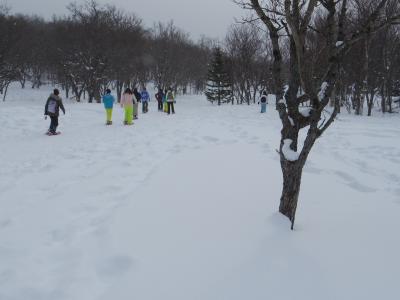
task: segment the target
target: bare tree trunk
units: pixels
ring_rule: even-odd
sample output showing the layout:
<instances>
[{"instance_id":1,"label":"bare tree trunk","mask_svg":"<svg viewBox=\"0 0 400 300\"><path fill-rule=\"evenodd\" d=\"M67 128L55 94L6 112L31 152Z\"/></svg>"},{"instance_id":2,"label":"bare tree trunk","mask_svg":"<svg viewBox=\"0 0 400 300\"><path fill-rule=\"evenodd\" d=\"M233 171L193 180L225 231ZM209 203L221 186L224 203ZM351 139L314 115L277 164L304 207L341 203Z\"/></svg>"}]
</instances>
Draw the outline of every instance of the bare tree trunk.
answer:
<instances>
[{"instance_id":1,"label":"bare tree trunk","mask_svg":"<svg viewBox=\"0 0 400 300\"><path fill-rule=\"evenodd\" d=\"M10 82L8 82L5 86L4 94L3 98L3 102L5 102L6 97L8 89Z\"/></svg>"},{"instance_id":2,"label":"bare tree trunk","mask_svg":"<svg viewBox=\"0 0 400 300\"><path fill-rule=\"evenodd\" d=\"M67 83L65 85L66 97L68 100L69 96L69 84Z\"/></svg>"},{"instance_id":3,"label":"bare tree trunk","mask_svg":"<svg viewBox=\"0 0 400 300\"><path fill-rule=\"evenodd\" d=\"M370 94L368 91L366 94L367 102L368 112L368 116L371 116L372 114L372 109L374 105L375 91L373 90L371 90Z\"/></svg>"},{"instance_id":4,"label":"bare tree trunk","mask_svg":"<svg viewBox=\"0 0 400 300\"><path fill-rule=\"evenodd\" d=\"M381 88L381 105L382 113L386 113L386 103L385 86L385 78Z\"/></svg>"},{"instance_id":5,"label":"bare tree trunk","mask_svg":"<svg viewBox=\"0 0 400 300\"><path fill-rule=\"evenodd\" d=\"M283 187L280 202L279 212L288 217L291 222L291 229L293 230L294 226L295 218L300 190L302 174L302 167L299 161L294 162L290 162L286 160L286 161L281 162L282 173L283 177Z\"/></svg>"}]
</instances>

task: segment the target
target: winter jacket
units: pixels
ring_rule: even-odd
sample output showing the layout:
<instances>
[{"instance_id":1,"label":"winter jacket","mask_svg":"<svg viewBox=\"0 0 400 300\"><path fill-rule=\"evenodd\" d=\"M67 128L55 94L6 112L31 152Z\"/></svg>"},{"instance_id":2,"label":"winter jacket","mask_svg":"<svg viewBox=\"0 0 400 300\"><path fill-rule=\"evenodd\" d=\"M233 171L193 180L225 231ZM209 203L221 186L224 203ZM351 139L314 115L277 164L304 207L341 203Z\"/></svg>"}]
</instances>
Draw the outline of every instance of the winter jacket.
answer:
<instances>
[{"instance_id":1,"label":"winter jacket","mask_svg":"<svg viewBox=\"0 0 400 300\"><path fill-rule=\"evenodd\" d=\"M52 93L49 97L46 103L45 108L45 112L44 114L52 117L55 116L59 117L59 113L60 107L63 112L65 115L65 110L61 97L57 96Z\"/></svg>"},{"instance_id":2,"label":"winter jacket","mask_svg":"<svg viewBox=\"0 0 400 300\"><path fill-rule=\"evenodd\" d=\"M144 90L144 91L141 92L141 99L143 102L147 102L150 101L150 96L148 92Z\"/></svg>"},{"instance_id":3,"label":"winter jacket","mask_svg":"<svg viewBox=\"0 0 400 300\"><path fill-rule=\"evenodd\" d=\"M111 94L108 94L104 95L102 100L103 100L104 105L105 109L112 109L113 107L114 101L115 103L115 99Z\"/></svg>"},{"instance_id":4,"label":"winter jacket","mask_svg":"<svg viewBox=\"0 0 400 300\"><path fill-rule=\"evenodd\" d=\"M134 101L134 95L132 94L125 93L121 96L121 100L120 102L121 106L126 107L133 107Z\"/></svg>"},{"instance_id":5,"label":"winter jacket","mask_svg":"<svg viewBox=\"0 0 400 300\"><path fill-rule=\"evenodd\" d=\"M175 98L175 97L172 91L171 90L167 92L166 97L166 101L169 102L174 102Z\"/></svg>"},{"instance_id":6,"label":"winter jacket","mask_svg":"<svg viewBox=\"0 0 400 300\"><path fill-rule=\"evenodd\" d=\"M136 98L137 102L141 102L141 94L137 91L136 87L133 91L133 93Z\"/></svg>"},{"instance_id":7,"label":"winter jacket","mask_svg":"<svg viewBox=\"0 0 400 300\"><path fill-rule=\"evenodd\" d=\"M157 101L162 102L163 101L164 95L162 91L159 91L155 96L157 100Z\"/></svg>"}]
</instances>

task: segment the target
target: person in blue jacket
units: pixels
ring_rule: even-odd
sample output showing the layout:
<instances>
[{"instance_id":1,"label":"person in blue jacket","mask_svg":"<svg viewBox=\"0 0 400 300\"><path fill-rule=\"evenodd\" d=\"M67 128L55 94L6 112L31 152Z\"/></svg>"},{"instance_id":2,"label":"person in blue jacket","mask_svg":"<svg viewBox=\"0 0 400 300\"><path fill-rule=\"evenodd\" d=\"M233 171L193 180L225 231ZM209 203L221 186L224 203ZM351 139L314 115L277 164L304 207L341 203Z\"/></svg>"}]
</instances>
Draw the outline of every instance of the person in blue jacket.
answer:
<instances>
[{"instance_id":1,"label":"person in blue jacket","mask_svg":"<svg viewBox=\"0 0 400 300\"><path fill-rule=\"evenodd\" d=\"M148 111L148 103L150 100L150 96L145 87L144 87L142 91L141 92L142 107L142 111L143 113L147 113Z\"/></svg>"},{"instance_id":2,"label":"person in blue jacket","mask_svg":"<svg viewBox=\"0 0 400 300\"><path fill-rule=\"evenodd\" d=\"M266 91L265 90L262 94L261 99L260 97L261 109L261 113L266 113L267 106L268 102L268 96Z\"/></svg>"},{"instance_id":3,"label":"person in blue jacket","mask_svg":"<svg viewBox=\"0 0 400 300\"><path fill-rule=\"evenodd\" d=\"M111 90L109 89L107 89L105 94L102 99L106 112L106 125L112 125L112 115L113 107L115 100L114 96L111 95Z\"/></svg>"}]
</instances>

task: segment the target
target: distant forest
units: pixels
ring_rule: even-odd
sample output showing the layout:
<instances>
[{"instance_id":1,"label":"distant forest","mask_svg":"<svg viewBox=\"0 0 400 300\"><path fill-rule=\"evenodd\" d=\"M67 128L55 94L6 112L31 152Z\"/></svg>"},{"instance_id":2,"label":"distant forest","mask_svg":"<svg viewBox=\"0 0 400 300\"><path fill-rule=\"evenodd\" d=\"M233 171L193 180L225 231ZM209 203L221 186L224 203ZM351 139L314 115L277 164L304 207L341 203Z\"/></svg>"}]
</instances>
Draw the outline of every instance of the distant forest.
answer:
<instances>
[{"instance_id":1,"label":"distant forest","mask_svg":"<svg viewBox=\"0 0 400 300\"><path fill-rule=\"evenodd\" d=\"M224 40L218 41L204 37L194 42L187 33L172 23L157 23L151 29L144 26L139 16L123 11L112 5L101 5L95 1L88 1L83 4L69 4L68 15L47 21L39 17L14 14L6 7L0 7L0 93L5 97L9 83L19 82L24 89L27 84L31 88L37 88L46 83L56 84L62 87L68 97L81 101L84 97L90 102L99 101L102 93L110 87L116 90L119 98L124 87L141 87L150 83L161 88L171 87L180 93L204 93L207 81L207 74L216 46L222 49L225 70L229 75L233 93L232 103L256 103L262 90L273 94L273 48L265 28L256 20L244 20L231 25ZM367 99L379 100L383 111L392 111L392 97L400 94L400 32L399 25L384 27L376 34L360 38L348 52L339 69L340 75L333 95L340 98L341 106L360 115ZM329 59L326 45L327 26L324 14L316 14L306 38L308 75L312 78L315 86L320 86ZM370 0L360 1L366 5L352 8L353 12L348 14L347 28L356 28L363 24L363 16ZM290 72L290 39L283 39L283 78L288 80Z\"/></svg>"}]
</instances>

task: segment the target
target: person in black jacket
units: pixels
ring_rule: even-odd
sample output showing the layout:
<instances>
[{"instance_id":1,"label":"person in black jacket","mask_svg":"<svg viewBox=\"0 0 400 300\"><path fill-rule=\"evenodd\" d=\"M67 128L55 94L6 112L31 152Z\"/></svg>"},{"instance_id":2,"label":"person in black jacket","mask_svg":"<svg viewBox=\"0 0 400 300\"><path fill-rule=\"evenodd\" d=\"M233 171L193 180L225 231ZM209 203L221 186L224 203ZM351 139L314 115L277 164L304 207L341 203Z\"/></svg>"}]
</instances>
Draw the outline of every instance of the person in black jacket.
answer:
<instances>
[{"instance_id":1,"label":"person in black jacket","mask_svg":"<svg viewBox=\"0 0 400 300\"><path fill-rule=\"evenodd\" d=\"M64 115L65 115L65 109L61 98L59 95L59 91L58 89L54 89L53 93L51 94L47 100L45 107L45 112L44 114L46 117L49 116L51 120L50 127L48 131L48 134L53 135L57 134L56 130L58 126L58 122L59 112L60 108L62 110Z\"/></svg>"},{"instance_id":2,"label":"person in black jacket","mask_svg":"<svg viewBox=\"0 0 400 300\"><path fill-rule=\"evenodd\" d=\"M155 96L158 103L158 111L163 111L163 102L164 94L161 88L160 89L159 87L158 92Z\"/></svg>"},{"instance_id":3,"label":"person in black jacket","mask_svg":"<svg viewBox=\"0 0 400 300\"><path fill-rule=\"evenodd\" d=\"M137 88L134 88L133 90L134 98L136 98L136 103L134 100L134 119L138 119L138 110L139 104L137 103L141 102L141 95L138 91Z\"/></svg>"}]
</instances>

